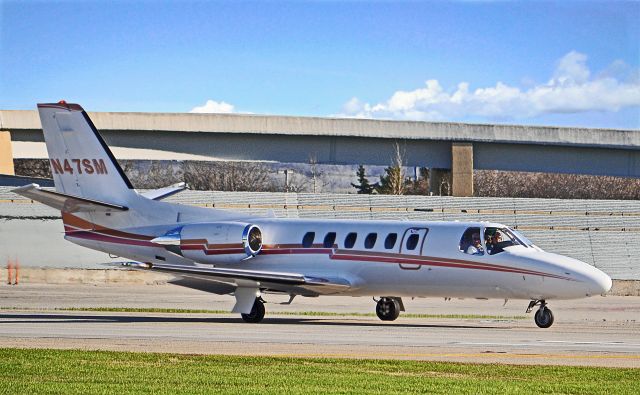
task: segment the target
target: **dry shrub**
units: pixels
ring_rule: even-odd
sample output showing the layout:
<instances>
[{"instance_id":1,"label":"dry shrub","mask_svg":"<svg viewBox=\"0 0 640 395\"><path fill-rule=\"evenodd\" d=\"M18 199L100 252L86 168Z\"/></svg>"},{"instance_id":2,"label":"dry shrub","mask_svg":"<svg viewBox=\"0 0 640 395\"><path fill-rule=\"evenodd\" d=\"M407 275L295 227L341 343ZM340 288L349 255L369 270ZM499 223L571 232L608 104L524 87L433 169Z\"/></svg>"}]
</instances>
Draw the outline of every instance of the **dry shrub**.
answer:
<instances>
[{"instance_id":1,"label":"dry shrub","mask_svg":"<svg viewBox=\"0 0 640 395\"><path fill-rule=\"evenodd\" d=\"M152 160L148 161L128 160L121 160L119 162L125 173L135 187L141 189L155 189L165 187L183 181L183 176L182 163L177 161L162 161Z\"/></svg>"},{"instance_id":2,"label":"dry shrub","mask_svg":"<svg viewBox=\"0 0 640 395\"><path fill-rule=\"evenodd\" d=\"M52 178L51 170L49 162L47 159L14 159L14 164L15 174L17 175L29 177Z\"/></svg>"},{"instance_id":3,"label":"dry shrub","mask_svg":"<svg viewBox=\"0 0 640 395\"><path fill-rule=\"evenodd\" d=\"M589 199L640 200L640 179L619 177L569 174L526 172L516 172L478 170L474 172L474 196L481 196L536 198Z\"/></svg>"},{"instance_id":4,"label":"dry shrub","mask_svg":"<svg viewBox=\"0 0 640 395\"><path fill-rule=\"evenodd\" d=\"M183 164L184 180L192 189L199 190L240 191L274 191L279 189L274 184L270 176L271 170L266 166L262 164L254 162L206 162L188 161Z\"/></svg>"}]
</instances>

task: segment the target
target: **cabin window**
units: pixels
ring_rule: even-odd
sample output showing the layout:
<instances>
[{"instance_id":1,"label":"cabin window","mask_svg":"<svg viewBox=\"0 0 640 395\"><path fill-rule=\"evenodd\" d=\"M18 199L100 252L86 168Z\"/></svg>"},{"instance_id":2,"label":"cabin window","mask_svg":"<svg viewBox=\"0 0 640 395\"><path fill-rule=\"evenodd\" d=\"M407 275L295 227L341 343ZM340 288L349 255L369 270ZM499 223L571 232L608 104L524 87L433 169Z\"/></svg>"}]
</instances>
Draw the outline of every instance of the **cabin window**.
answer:
<instances>
[{"instance_id":1,"label":"cabin window","mask_svg":"<svg viewBox=\"0 0 640 395\"><path fill-rule=\"evenodd\" d=\"M346 237L344 243L345 248L353 248L353 247L355 244L357 237L357 233L353 232L350 232Z\"/></svg>"},{"instance_id":2,"label":"cabin window","mask_svg":"<svg viewBox=\"0 0 640 395\"><path fill-rule=\"evenodd\" d=\"M484 255L484 249L480 236L480 227L471 227L466 230L463 235L460 241L459 250L467 254L474 255Z\"/></svg>"},{"instance_id":3,"label":"cabin window","mask_svg":"<svg viewBox=\"0 0 640 395\"><path fill-rule=\"evenodd\" d=\"M302 241L302 245L304 248L308 248L312 246L315 236L315 232L307 232L304 236Z\"/></svg>"},{"instance_id":4,"label":"cabin window","mask_svg":"<svg viewBox=\"0 0 640 395\"><path fill-rule=\"evenodd\" d=\"M326 235L323 242L323 247L326 248L333 248L336 238L336 232L330 232L326 234Z\"/></svg>"},{"instance_id":5,"label":"cabin window","mask_svg":"<svg viewBox=\"0 0 640 395\"><path fill-rule=\"evenodd\" d=\"M419 234L412 234L407 238L406 245L406 250L415 250L418 244L420 236Z\"/></svg>"},{"instance_id":6,"label":"cabin window","mask_svg":"<svg viewBox=\"0 0 640 395\"><path fill-rule=\"evenodd\" d=\"M510 229L506 228L487 227L485 230L485 243L488 255L494 255L503 252L505 248L517 245L527 246L525 242L521 241Z\"/></svg>"},{"instance_id":7,"label":"cabin window","mask_svg":"<svg viewBox=\"0 0 640 395\"><path fill-rule=\"evenodd\" d=\"M385 240L385 249L391 249L394 247L397 240L397 233L392 233L388 234Z\"/></svg>"},{"instance_id":8,"label":"cabin window","mask_svg":"<svg viewBox=\"0 0 640 395\"><path fill-rule=\"evenodd\" d=\"M370 233L370 235L369 233L365 239L364 244L364 245L366 249L372 249L374 246L376 242L377 238L377 233Z\"/></svg>"}]
</instances>

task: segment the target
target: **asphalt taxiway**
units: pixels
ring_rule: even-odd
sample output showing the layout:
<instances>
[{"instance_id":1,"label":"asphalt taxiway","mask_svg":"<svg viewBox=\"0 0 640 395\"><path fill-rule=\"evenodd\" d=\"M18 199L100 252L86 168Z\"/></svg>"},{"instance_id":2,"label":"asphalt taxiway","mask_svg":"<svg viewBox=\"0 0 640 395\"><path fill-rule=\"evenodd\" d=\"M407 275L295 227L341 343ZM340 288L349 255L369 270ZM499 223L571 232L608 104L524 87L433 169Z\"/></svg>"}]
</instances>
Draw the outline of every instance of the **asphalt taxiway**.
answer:
<instances>
[{"instance_id":1,"label":"asphalt taxiway","mask_svg":"<svg viewBox=\"0 0 640 395\"><path fill-rule=\"evenodd\" d=\"M267 316L261 324L247 324L234 314L176 314L141 312L135 313L68 311L58 309L85 307L120 307L231 310L233 297L215 295L167 284L132 286L43 285L0 286L0 347L44 347L215 354L407 359L520 364L551 364L640 367L640 297L597 297L585 300L552 302L550 306L557 319L550 329L537 329L530 314L523 320L526 301L510 301L503 307L503 301L420 299L405 301L408 313L435 314L468 314L499 315L507 318L410 318L401 316L395 322L381 322L374 316L330 316L314 317L302 315L285 316L268 313L277 311L298 312L371 313L374 309L374 302L366 298L334 297L296 299L292 305L267 304ZM282 297L267 297L267 301L282 302Z\"/></svg>"}]
</instances>

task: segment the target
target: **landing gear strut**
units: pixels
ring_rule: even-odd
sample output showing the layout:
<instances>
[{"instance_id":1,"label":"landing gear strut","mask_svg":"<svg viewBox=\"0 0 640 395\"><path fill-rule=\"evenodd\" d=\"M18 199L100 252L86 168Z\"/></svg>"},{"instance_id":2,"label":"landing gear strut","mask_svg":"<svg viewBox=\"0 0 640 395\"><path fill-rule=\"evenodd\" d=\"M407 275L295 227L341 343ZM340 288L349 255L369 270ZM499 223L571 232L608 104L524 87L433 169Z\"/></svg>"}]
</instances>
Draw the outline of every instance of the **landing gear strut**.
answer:
<instances>
[{"instance_id":1,"label":"landing gear strut","mask_svg":"<svg viewBox=\"0 0 640 395\"><path fill-rule=\"evenodd\" d=\"M530 302L526 312L530 313L536 305L540 305L534 316L534 320L537 326L541 328L548 328L552 325L554 321L554 317L552 311L548 308L545 300L534 300Z\"/></svg>"},{"instance_id":2,"label":"landing gear strut","mask_svg":"<svg viewBox=\"0 0 640 395\"><path fill-rule=\"evenodd\" d=\"M376 309L376 313L380 320L387 321L392 321L398 318L401 310L401 306L397 299L393 298L383 297L377 303Z\"/></svg>"},{"instance_id":3,"label":"landing gear strut","mask_svg":"<svg viewBox=\"0 0 640 395\"><path fill-rule=\"evenodd\" d=\"M246 314L241 314L242 319L246 322L251 323L259 323L264 318L265 314L265 309L263 300L260 298L256 298L250 313Z\"/></svg>"}]
</instances>

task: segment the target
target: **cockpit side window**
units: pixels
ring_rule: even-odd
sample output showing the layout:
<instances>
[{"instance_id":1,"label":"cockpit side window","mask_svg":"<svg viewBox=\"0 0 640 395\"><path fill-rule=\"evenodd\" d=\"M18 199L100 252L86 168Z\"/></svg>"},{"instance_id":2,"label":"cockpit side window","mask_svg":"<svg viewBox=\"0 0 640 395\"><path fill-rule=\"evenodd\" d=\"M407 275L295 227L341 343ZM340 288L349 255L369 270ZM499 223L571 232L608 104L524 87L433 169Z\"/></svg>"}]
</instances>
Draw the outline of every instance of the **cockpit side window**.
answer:
<instances>
[{"instance_id":1,"label":"cockpit side window","mask_svg":"<svg viewBox=\"0 0 640 395\"><path fill-rule=\"evenodd\" d=\"M503 252L505 248L517 245L528 246L518 238L510 229L506 228L487 227L485 230L485 243L488 254L493 255Z\"/></svg>"},{"instance_id":2,"label":"cockpit side window","mask_svg":"<svg viewBox=\"0 0 640 395\"><path fill-rule=\"evenodd\" d=\"M464 233L460 241L459 250L467 254L474 255L484 255L484 250L480 236L480 227L469 227Z\"/></svg>"}]
</instances>

